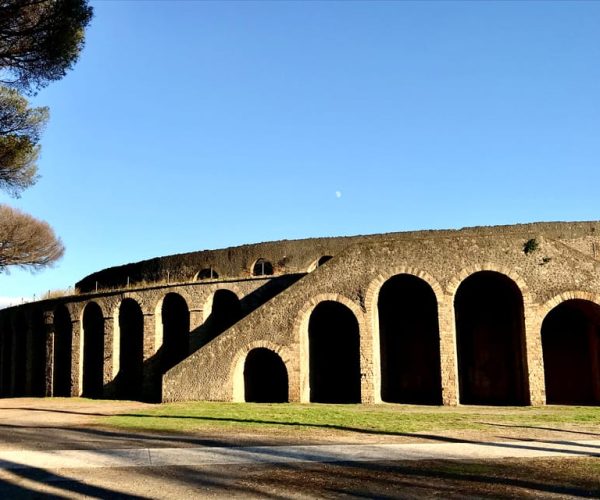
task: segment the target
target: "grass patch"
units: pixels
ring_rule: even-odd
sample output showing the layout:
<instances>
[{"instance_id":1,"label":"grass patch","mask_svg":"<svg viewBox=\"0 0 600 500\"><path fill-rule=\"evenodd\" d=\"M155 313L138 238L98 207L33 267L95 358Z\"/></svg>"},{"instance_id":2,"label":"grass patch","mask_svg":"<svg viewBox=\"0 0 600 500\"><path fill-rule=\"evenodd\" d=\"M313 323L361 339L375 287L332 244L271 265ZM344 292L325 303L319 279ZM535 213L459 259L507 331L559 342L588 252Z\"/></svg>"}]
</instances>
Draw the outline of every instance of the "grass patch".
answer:
<instances>
[{"instance_id":1,"label":"grass patch","mask_svg":"<svg viewBox=\"0 0 600 500\"><path fill-rule=\"evenodd\" d=\"M253 430L285 428L299 430L322 429L335 432L353 432L398 435L420 432L445 431L465 429L486 429L495 424L524 427L578 426L600 430L600 407L563 407L553 406L540 408L526 407L435 407L400 405L386 405L264 404L189 402L158 405L154 408L133 413L105 417L98 423L121 428L190 433L229 429Z\"/></svg>"}]
</instances>

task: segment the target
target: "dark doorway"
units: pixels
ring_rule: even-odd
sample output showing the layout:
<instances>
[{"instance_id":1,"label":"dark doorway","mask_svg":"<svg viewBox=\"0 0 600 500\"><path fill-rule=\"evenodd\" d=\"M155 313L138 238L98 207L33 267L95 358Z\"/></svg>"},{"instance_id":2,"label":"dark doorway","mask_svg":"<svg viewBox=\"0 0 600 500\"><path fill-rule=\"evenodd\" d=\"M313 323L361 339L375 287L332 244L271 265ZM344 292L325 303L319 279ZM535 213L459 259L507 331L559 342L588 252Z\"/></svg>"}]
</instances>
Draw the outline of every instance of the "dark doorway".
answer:
<instances>
[{"instance_id":1,"label":"dark doorway","mask_svg":"<svg viewBox=\"0 0 600 500\"><path fill-rule=\"evenodd\" d=\"M63 305L59 305L54 312L54 356L53 379L53 395L59 397L66 397L71 396L71 375L72 353L72 321L68 309Z\"/></svg>"},{"instance_id":2,"label":"dark doorway","mask_svg":"<svg viewBox=\"0 0 600 500\"><path fill-rule=\"evenodd\" d=\"M522 295L517 285L509 278L499 273L490 271L482 271L471 275L462 282L456 293L454 304L455 308L460 398L462 404L519 405L528 403L527 388L524 365L524 319Z\"/></svg>"},{"instance_id":3,"label":"dark doorway","mask_svg":"<svg viewBox=\"0 0 600 500\"><path fill-rule=\"evenodd\" d=\"M567 404L596 405L600 403L600 306L585 300L569 300L560 304L550 311L542 323L542 343L546 390L546 399L548 404Z\"/></svg>"},{"instance_id":4,"label":"dark doorway","mask_svg":"<svg viewBox=\"0 0 600 500\"><path fill-rule=\"evenodd\" d=\"M14 361L15 365L13 370L14 380L14 391L13 395L18 397L26 395L27 362L27 339L29 326L26 320L24 313L20 312L16 316L13 330L14 336L13 340L14 356Z\"/></svg>"},{"instance_id":5,"label":"dark doorway","mask_svg":"<svg viewBox=\"0 0 600 500\"><path fill-rule=\"evenodd\" d=\"M344 305L333 301L324 301L317 305L310 316L308 329L309 351L310 397L311 402L332 403L359 403L361 398L360 351L360 339L358 322L352 311Z\"/></svg>"},{"instance_id":6,"label":"dark doorway","mask_svg":"<svg viewBox=\"0 0 600 500\"><path fill-rule=\"evenodd\" d=\"M142 396L143 374L143 348L144 326L143 314L139 304L134 300L129 298L123 300L119 309L119 332L120 340L119 371L116 378L117 384L117 391L119 398L124 399L139 400Z\"/></svg>"},{"instance_id":7,"label":"dark doorway","mask_svg":"<svg viewBox=\"0 0 600 500\"><path fill-rule=\"evenodd\" d=\"M103 393L104 378L103 374L104 368L104 319L102 311L99 305L94 302L90 302L85 307L83 315L83 337L84 341L83 354L83 370L82 393L83 397L98 398L102 397Z\"/></svg>"},{"instance_id":8,"label":"dark doorway","mask_svg":"<svg viewBox=\"0 0 600 500\"><path fill-rule=\"evenodd\" d=\"M245 398L245 402L272 403L282 403L288 401L288 377L285 365L277 353L265 348L256 348L249 352L244 365L244 376Z\"/></svg>"},{"instance_id":9,"label":"dark doorway","mask_svg":"<svg viewBox=\"0 0 600 500\"><path fill-rule=\"evenodd\" d=\"M441 404L440 352L437 301L433 290L423 279L407 274L401 274L391 278L381 288L378 301L381 365L381 396L383 401L398 403L431 404Z\"/></svg>"},{"instance_id":10,"label":"dark doorway","mask_svg":"<svg viewBox=\"0 0 600 500\"><path fill-rule=\"evenodd\" d=\"M184 298L176 293L168 293L163 300L161 316L163 328L163 343L161 351L162 369L162 373L164 373L187 357L189 349L189 328L190 322L188 306Z\"/></svg>"}]
</instances>

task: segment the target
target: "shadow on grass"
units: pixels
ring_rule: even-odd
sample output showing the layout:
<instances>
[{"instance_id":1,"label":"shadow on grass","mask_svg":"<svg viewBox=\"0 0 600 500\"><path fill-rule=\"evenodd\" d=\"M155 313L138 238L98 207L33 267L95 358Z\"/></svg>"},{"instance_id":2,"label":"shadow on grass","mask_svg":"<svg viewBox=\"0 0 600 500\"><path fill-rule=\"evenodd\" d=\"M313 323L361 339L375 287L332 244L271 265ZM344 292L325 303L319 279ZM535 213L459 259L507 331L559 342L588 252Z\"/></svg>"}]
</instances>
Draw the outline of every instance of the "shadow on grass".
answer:
<instances>
[{"instance_id":1,"label":"shadow on grass","mask_svg":"<svg viewBox=\"0 0 600 500\"><path fill-rule=\"evenodd\" d=\"M565 429L559 429L548 427L525 425L505 424L495 423L481 422L477 422L478 424L496 427L515 428L529 429L540 430L569 433L585 435L594 436L600 436L600 433L591 432L585 431L581 431Z\"/></svg>"},{"instance_id":2,"label":"shadow on grass","mask_svg":"<svg viewBox=\"0 0 600 500\"><path fill-rule=\"evenodd\" d=\"M589 452L574 450L566 451L560 448L544 448L512 442L496 442L480 441L430 434L389 431L385 431L352 427L333 424L322 424L295 422L285 422L251 419L245 419L226 417L192 416L162 415L121 414L120 417L174 419L227 422L228 423L235 423L283 426L306 427L328 429L366 434L396 436L425 439L446 443L463 443L512 449L516 449L540 451L546 451L555 453L593 457L600 456L600 452ZM562 445L566 444L562 441L540 441L538 442Z\"/></svg>"}]
</instances>

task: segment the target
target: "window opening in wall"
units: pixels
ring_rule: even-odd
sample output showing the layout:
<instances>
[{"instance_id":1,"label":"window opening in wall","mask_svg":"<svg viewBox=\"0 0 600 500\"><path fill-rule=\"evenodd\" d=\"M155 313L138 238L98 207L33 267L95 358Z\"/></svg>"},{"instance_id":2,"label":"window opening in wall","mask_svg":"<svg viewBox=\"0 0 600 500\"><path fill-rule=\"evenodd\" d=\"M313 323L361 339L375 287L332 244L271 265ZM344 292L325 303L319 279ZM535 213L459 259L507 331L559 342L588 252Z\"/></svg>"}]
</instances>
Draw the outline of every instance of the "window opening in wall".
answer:
<instances>
[{"instance_id":1,"label":"window opening in wall","mask_svg":"<svg viewBox=\"0 0 600 500\"><path fill-rule=\"evenodd\" d=\"M273 274L273 268L272 263L262 258L261 258L256 261L253 267L253 272L251 273L255 276L264 276Z\"/></svg>"},{"instance_id":2,"label":"window opening in wall","mask_svg":"<svg viewBox=\"0 0 600 500\"><path fill-rule=\"evenodd\" d=\"M200 280L211 279L215 279L219 277L219 275L215 269L211 267L207 268L205 268L198 272L196 280Z\"/></svg>"}]
</instances>

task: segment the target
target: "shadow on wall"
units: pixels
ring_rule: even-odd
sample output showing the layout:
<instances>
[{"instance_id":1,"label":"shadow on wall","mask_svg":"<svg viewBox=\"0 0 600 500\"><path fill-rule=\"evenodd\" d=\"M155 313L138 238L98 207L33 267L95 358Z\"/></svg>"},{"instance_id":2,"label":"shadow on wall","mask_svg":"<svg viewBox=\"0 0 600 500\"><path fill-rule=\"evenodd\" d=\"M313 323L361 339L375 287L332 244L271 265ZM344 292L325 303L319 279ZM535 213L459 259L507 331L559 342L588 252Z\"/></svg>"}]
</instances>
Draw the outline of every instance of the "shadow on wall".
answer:
<instances>
[{"instance_id":1,"label":"shadow on wall","mask_svg":"<svg viewBox=\"0 0 600 500\"><path fill-rule=\"evenodd\" d=\"M189 306L181 296L175 293L169 293L165 297L161 314L163 330L163 344L154 355L143 361L143 343L140 339L153 332L140 332L140 320L136 320L136 314L130 314L128 319L120 323L121 330L120 347L121 359L119 364L121 368L113 380L105 385L101 393L87 394L88 397L121 398L151 402L160 402L162 395L162 378L165 373L202 347L206 345L249 314L300 279L305 274L295 274L274 278L241 299L232 291L225 289L220 289L215 292L211 312L202 325L189 331ZM134 386L141 377L143 382L139 391ZM132 336L139 340L133 342Z\"/></svg>"}]
</instances>

